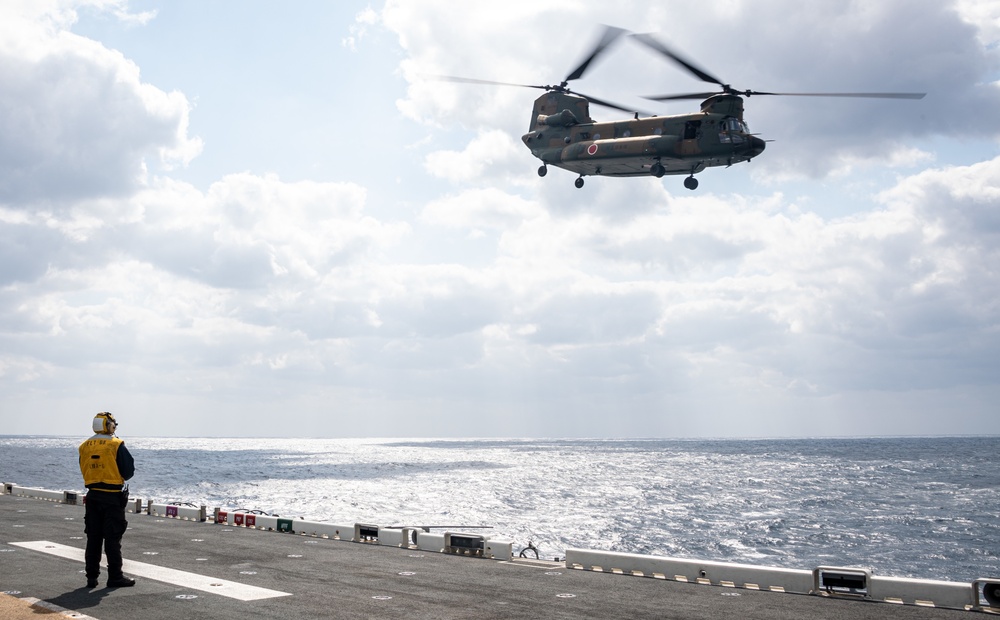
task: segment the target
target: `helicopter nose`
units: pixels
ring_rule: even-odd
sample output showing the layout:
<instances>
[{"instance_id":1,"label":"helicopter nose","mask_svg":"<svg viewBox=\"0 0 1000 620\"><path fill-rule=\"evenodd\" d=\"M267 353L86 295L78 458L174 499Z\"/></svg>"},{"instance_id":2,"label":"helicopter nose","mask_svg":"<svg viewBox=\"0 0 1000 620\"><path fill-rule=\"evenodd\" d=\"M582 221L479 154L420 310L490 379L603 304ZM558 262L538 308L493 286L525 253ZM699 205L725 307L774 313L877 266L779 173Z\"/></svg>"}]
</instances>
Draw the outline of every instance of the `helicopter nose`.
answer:
<instances>
[{"instance_id":1,"label":"helicopter nose","mask_svg":"<svg viewBox=\"0 0 1000 620\"><path fill-rule=\"evenodd\" d=\"M750 136L750 150L749 155L751 158L761 154L764 150L766 145L765 141L755 136Z\"/></svg>"}]
</instances>

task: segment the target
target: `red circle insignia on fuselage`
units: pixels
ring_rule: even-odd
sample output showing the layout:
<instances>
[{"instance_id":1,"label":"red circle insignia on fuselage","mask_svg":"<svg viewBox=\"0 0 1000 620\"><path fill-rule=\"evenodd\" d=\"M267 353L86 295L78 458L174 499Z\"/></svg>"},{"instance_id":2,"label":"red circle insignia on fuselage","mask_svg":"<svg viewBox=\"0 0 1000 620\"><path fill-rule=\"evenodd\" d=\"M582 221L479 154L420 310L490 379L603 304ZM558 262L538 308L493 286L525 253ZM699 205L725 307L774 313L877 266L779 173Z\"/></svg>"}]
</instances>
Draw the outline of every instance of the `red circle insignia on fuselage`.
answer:
<instances>
[{"instance_id":1,"label":"red circle insignia on fuselage","mask_svg":"<svg viewBox=\"0 0 1000 620\"><path fill-rule=\"evenodd\" d=\"M587 153L590 155L594 155L597 153L598 149L598 145L594 144L590 144L587 149Z\"/></svg>"}]
</instances>

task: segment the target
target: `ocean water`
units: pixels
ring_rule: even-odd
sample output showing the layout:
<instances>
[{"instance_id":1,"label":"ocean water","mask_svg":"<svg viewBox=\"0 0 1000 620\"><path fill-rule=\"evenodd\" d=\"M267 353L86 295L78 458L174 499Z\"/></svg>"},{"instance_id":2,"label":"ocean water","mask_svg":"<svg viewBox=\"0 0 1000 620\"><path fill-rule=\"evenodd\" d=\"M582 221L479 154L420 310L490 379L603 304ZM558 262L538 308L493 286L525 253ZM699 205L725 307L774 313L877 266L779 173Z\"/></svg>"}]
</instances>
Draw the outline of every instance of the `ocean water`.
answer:
<instances>
[{"instance_id":1,"label":"ocean water","mask_svg":"<svg viewBox=\"0 0 1000 620\"><path fill-rule=\"evenodd\" d=\"M178 438L124 438L137 462L137 474L130 484L134 498L262 510L288 517L339 523L365 522L382 526L487 527L487 536L514 541L515 553L533 542L545 559L561 558L569 547L696 558L805 569L825 565L865 567L880 575L961 581L1000 576L1000 437L735 440L454 440ZM75 452L82 437L0 436L0 481L59 490L83 489Z\"/></svg>"}]
</instances>

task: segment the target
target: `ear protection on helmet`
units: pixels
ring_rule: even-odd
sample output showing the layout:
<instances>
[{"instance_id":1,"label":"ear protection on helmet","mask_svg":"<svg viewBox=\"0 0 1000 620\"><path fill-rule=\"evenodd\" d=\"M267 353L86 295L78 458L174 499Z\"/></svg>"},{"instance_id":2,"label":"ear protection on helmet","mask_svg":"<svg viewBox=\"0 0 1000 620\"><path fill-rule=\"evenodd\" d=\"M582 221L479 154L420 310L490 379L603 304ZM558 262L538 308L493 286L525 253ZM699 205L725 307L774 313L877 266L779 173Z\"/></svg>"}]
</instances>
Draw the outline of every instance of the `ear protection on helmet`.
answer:
<instances>
[{"instance_id":1,"label":"ear protection on helmet","mask_svg":"<svg viewBox=\"0 0 1000 620\"><path fill-rule=\"evenodd\" d=\"M96 415L93 421L93 429L95 433L108 434L113 434L117 426L117 422L110 412L101 412Z\"/></svg>"}]
</instances>

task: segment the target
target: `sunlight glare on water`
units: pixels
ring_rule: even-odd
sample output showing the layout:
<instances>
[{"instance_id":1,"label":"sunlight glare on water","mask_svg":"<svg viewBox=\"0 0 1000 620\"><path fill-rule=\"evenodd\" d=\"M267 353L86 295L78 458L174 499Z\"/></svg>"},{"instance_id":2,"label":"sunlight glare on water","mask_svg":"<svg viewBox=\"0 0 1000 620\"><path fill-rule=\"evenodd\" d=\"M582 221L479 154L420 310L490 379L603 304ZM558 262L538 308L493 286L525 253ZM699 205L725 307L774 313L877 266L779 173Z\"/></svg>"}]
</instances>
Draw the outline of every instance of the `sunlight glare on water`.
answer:
<instances>
[{"instance_id":1,"label":"sunlight glare on water","mask_svg":"<svg viewBox=\"0 0 1000 620\"><path fill-rule=\"evenodd\" d=\"M259 509L285 516L338 523L370 523L388 526L488 527L487 536L514 541L516 552L532 541L546 558L562 557L569 547L731 561L806 569L821 565L862 566L884 575L968 581L997 574L1000 531L1000 438L815 439L811 440L470 440L126 438L138 466L131 485L133 497L234 508ZM76 448L81 438L0 437L0 475L5 481L51 489L79 489L82 485L76 463Z\"/></svg>"}]
</instances>

